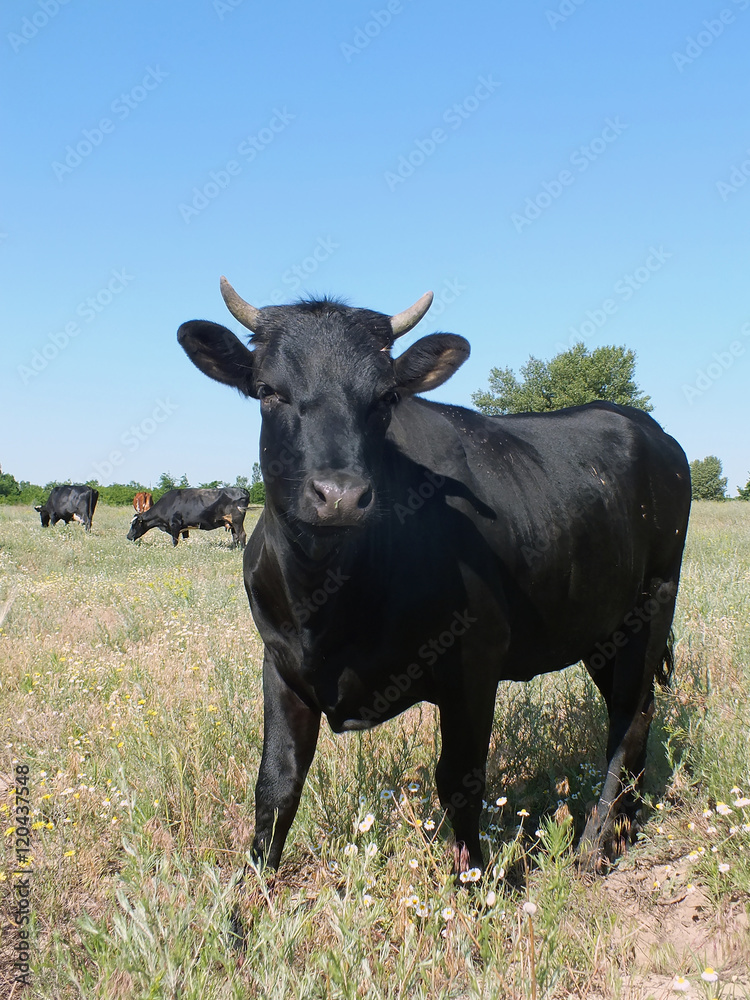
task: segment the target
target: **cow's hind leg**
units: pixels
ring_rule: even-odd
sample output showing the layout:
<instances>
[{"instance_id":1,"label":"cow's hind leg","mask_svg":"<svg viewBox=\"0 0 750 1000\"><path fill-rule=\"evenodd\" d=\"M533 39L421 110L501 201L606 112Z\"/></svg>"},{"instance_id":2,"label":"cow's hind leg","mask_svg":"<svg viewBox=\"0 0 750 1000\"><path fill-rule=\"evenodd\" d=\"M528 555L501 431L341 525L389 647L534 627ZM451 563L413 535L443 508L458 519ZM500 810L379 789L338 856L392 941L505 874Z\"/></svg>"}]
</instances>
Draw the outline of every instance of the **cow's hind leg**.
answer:
<instances>
[{"instance_id":1,"label":"cow's hind leg","mask_svg":"<svg viewBox=\"0 0 750 1000\"><path fill-rule=\"evenodd\" d=\"M639 787L645 766L648 736L654 709L654 679L668 684L671 667L670 634L676 594L676 582L653 578L641 604L627 616L622 626L602 648L612 655L601 652L592 655L585 664L606 702L609 718L609 731L607 751L608 768L599 800L590 815L579 846L581 864L584 868L598 869L616 854L616 825L619 820L628 826L632 822L635 805L634 791Z\"/></svg>"}]
</instances>

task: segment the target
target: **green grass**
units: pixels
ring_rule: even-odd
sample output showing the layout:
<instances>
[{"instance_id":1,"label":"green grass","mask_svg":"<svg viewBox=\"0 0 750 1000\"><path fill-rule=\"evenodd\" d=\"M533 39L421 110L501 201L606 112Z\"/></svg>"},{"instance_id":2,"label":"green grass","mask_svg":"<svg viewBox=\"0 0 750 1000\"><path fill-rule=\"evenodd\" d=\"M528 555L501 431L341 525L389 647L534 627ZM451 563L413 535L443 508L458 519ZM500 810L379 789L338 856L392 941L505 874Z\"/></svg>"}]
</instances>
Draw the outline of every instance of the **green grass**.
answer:
<instances>
[{"instance_id":1,"label":"green grass","mask_svg":"<svg viewBox=\"0 0 750 1000\"><path fill-rule=\"evenodd\" d=\"M240 900L249 936L244 960L226 945L227 915L237 894L232 885L253 836L253 788L262 746L261 648L242 586L240 555L223 531L195 532L174 550L167 535L152 531L138 546L125 540L131 514L123 508L98 507L90 537L78 525L42 530L33 510L0 506L0 827L5 836L1 883L0 986L12 985L13 823L11 785L16 761L30 766L33 817L33 981L25 996L52 998L306 998L647 996L650 980L682 974L705 987L704 996L746 996L749 958L750 810L732 804L750 793L750 503L694 504L675 627L677 662L673 687L660 693L649 752L643 835L610 876L591 882L576 875L570 842L597 790L603 765L605 713L583 669L499 688L483 828L490 869L480 885L456 890L449 877L452 850L435 792L433 773L439 739L435 710L423 705L368 733L333 737L325 728L279 873L267 880L251 877ZM699 977L706 962L718 969L720 982L709 988ZM357 828L368 813L375 817L368 830Z\"/></svg>"}]
</instances>

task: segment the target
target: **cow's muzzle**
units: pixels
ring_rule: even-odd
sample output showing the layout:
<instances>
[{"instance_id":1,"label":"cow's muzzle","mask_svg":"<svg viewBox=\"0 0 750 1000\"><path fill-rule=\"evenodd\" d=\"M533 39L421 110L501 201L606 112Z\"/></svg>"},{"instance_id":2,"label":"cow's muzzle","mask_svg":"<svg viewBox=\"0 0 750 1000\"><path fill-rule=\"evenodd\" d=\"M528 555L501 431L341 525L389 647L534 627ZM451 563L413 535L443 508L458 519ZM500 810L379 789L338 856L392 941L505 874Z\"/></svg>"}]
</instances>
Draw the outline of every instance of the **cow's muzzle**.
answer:
<instances>
[{"instance_id":1,"label":"cow's muzzle","mask_svg":"<svg viewBox=\"0 0 750 1000\"><path fill-rule=\"evenodd\" d=\"M307 478L303 492L306 520L328 527L346 527L360 524L374 505L374 492L371 483L361 477L337 471L326 471L312 474Z\"/></svg>"}]
</instances>

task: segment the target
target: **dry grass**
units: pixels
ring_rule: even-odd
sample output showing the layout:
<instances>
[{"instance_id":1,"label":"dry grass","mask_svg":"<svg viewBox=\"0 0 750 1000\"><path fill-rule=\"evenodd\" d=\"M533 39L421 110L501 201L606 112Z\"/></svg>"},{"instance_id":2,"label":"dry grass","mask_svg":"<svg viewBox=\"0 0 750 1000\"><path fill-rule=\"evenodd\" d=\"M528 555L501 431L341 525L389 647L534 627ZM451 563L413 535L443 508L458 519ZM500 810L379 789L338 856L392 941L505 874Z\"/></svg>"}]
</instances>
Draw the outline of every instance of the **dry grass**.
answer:
<instances>
[{"instance_id":1,"label":"dry grass","mask_svg":"<svg viewBox=\"0 0 750 1000\"><path fill-rule=\"evenodd\" d=\"M241 557L222 532L198 533L174 549L168 536L152 531L139 546L125 541L130 514L120 508L98 508L91 537L74 525L42 531L35 513L0 506L0 795L5 841L0 987L12 985L12 779L16 760L30 765L33 812L33 984L26 995L51 998L212 997L528 997L665 995L677 973L698 985L704 964L715 965L722 979L706 996L748 995L750 874L750 812L732 804L750 791L747 690L750 677L750 504L695 505L676 623L678 639L675 685L661 697L651 745L643 838L609 877L590 884L573 873L568 814L579 826L603 767L603 709L583 670L522 684L503 684L498 699L484 827L491 873L474 891L455 890L447 876L451 858L432 778L438 740L436 713L425 705L372 732L338 737L324 732L279 874L268 882L251 877L241 903L249 930L245 960L227 948L224 936L234 877L252 837L252 790L262 744L261 649L241 583ZM534 981L532 985L529 920L520 907L527 897L534 899ZM425 916L404 901L413 895L429 906ZM356 830L367 811L376 818L368 833ZM518 835L519 809L530 813Z\"/></svg>"}]
</instances>

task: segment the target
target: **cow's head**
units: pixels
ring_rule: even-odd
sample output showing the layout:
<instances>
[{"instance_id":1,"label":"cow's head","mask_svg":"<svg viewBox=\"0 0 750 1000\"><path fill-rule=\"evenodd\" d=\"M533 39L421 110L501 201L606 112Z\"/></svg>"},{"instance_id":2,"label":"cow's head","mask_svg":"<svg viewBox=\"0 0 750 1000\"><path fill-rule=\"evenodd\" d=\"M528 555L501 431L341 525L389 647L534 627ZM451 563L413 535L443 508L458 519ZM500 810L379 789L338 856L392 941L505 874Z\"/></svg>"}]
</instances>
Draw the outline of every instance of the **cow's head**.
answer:
<instances>
[{"instance_id":1,"label":"cow's head","mask_svg":"<svg viewBox=\"0 0 750 1000\"><path fill-rule=\"evenodd\" d=\"M190 321L178 329L178 340L195 365L207 375L261 401L262 425L260 455L268 502L297 530L343 529L364 523L376 508L378 466L392 412L402 398L435 388L447 380L469 355L469 344L463 337L440 333L423 337L395 359L389 353L396 338L413 328L425 314L433 299L429 292L403 313L391 317L371 310L351 308L333 300L304 301L294 305L257 309L242 300L223 277L220 289L231 314L252 332L249 350L229 329L209 321Z\"/></svg>"},{"instance_id":2,"label":"cow's head","mask_svg":"<svg viewBox=\"0 0 750 1000\"><path fill-rule=\"evenodd\" d=\"M129 540L137 540L145 534L148 528L140 514L136 514L132 519L130 528L126 538Z\"/></svg>"},{"instance_id":3,"label":"cow's head","mask_svg":"<svg viewBox=\"0 0 750 1000\"><path fill-rule=\"evenodd\" d=\"M50 522L50 516L45 506L39 504L35 505L34 504L34 508L40 515L42 527L47 527Z\"/></svg>"}]
</instances>

